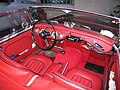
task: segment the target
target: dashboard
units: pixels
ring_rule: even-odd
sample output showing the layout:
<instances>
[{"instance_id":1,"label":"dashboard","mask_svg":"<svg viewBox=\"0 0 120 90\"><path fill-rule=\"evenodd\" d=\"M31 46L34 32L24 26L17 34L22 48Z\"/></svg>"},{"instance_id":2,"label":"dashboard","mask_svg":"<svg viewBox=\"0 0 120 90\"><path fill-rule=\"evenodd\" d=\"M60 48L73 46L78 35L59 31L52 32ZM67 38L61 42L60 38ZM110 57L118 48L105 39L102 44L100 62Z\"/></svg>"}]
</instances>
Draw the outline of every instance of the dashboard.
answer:
<instances>
[{"instance_id":1,"label":"dashboard","mask_svg":"<svg viewBox=\"0 0 120 90\"><path fill-rule=\"evenodd\" d=\"M109 38L98 33L93 31L87 30L83 28L75 28L77 27L73 28L67 27L62 24L57 24L53 23L53 25L56 31L56 34L57 40L62 40L67 39L74 42L79 42L84 41L88 43L86 48L88 49L88 46L93 47L90 49L95 49L95 50L99 52L97 53L103 53L110 52L112 49L112 45L116 43L115 41L110 38ZM49 25L45 23L42 23L38 24L34 27L38 28L35 30L40 30L36 32L40 32L41 29L45 29L46 31L50 32L51 35L47 38L54 38L53 35L53 31L51 25Z\"/></svg>"}]
</instances>

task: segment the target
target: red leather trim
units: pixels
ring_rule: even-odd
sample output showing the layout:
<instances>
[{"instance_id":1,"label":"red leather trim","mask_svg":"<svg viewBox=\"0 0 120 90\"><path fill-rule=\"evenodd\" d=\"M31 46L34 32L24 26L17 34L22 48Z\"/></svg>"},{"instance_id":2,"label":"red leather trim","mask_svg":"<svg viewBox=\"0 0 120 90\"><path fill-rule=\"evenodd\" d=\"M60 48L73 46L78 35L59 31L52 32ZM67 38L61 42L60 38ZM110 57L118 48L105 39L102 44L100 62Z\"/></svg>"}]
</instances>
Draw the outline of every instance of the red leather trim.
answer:
<instances>
[{"instance_id":1,"label":"red leather trim","mask_svg":"<svg viewBox=\"0 0 120 90\"><path fill-rule=\"evenodd\" d=\"M32 84L28 87L26 87L30 90L70 90L62 86L57 84L54 82L50 80L45 79L40 77L37 77Z\"/></svg>"},{"instance_id":2,"label":"red leather trim","mask_svg":"<svg viewBox=\"0 0 120 90\"><path fill-rule=\"evenodd\" d=\"M71 69L67 74L66 77L78 83L80 83L85 86L90 87L96 90L100 90L101 88L102 82L100 78L96 75L93 74L89 72L87 72L87 70L80 69L75 68ZM96 82L97 82L97 83L96 84Z\"/></svg>"},{"instance_id":3,"label":"red leather trim","mask_svg":"<svg viewBox=\"0 0 120 90\"><path fill-rule=\"evenodd\" d=\"M27 31L9 40L5 42L0 45L3 49L2 52L9 57L12 55L16 55L14 56L18 55L14 60L17 61L21 60L22 59L23 59L36 50L37 50L37 47L32 48L33 40L32 42L31 34L31 30L30 30L28 31ZM23 54L19 55L21 53L24 52ZM26 51L26 52L23 51L27 50Z\"/></svg>"},{"instance_id":4,"label":"red leather trim","mask_svg":"<svg viewBox=\"0 0 120 90\"><path fill-rule=\"evenodd\" d=\"M83 77L79 75L75 75L70 79L76 82L80 83L91 88L92 88L92 81L90 81L90 80Z\"/></svg>"},{"instance_id":5,"label":"red leather trim","mask_svg":"<svg viewBox=\"0 0 120 90\"><path fill-rule=\"evenodd\" d=\"M53 63L45 73L45 76L47 76L51 78L53 78L52 72L56 72L60 70L62 66L63 65L56 64L58 63Z\"/></svg>"},{"instance_id":6,"label":"red leather trim","mask_svg":"<svg viewBox=\"0 0 120 90\"><path fill-rule=\"evenodd\" d=\"M78 49L70 47L69 47L62 48L65 50L65 54L59 53L57 54L55 59L54 62L55 63L59 63L59 62L63 64L63 69L68 61L68 67L67 67L65 72L71 68L76 67L79 62L81 62L82 58L81 60L81 53Z\"/></svg>"},{"instance_id":7,"label":"red leather trim","mask_svg":"<svg viewBox=\"0 0 120 90\"><path fill-rule=\"evenodd\" d=\"M16 82L21 85L26 85L31 78L31 76L32 78L35 74L27 70L26 70L24 66L14 61L13 61L7 57L5 57L7 56L2 53L0 53L1 58L0 63L0 73L1 73L5 74L5 77L8 77L12 79L12 81ZM6 60L9 62L4 61ZM16 67L13 66L16 65Z\"/></svg>"},{"instance_id":8,"label":"red leather trim","mask_svg":"<svg viewBox=\"0 0 120 90\"><path fill-rule=\"evenodd\" d=\"M57 84L52 81L41 78L43 77L38 76L30 85L31 86L27 86L28 82L35 76L35 74L25 69L19 68L17 68L4 62L1 60L2 58L13 64L14 64L19 67L24 67L24 66L12 60L2 53L0 51L0 57L1 55L0 60L0 90L70 90Z\"/></svg>"},{"instance_id":9,"label":"red leather trim","mask_svg":"<svg viewBox=\"0 0 120 90\"><path fill-rule=\"evenodd\" d=\"M27 88L21 85L17 82L13 80L12 79L11 77L7 77L4 73L0 73L0 90L29 90Z\"/></svg>"},{"instance_id":10,"label":"red leather trim","mask_svg":"<svg viewBox=\"0 0 120 90\"><path fill-rule=\"evenodd\" d=\"M23 65L32 71L39 74L44 74L45 72L52 63L52 60L44 56L35 54L31 54L33 55L29 55L22 63L22 65Z\"/></svg>"},{"instance_id":11,"label":"red leather trim","mask_svg":"<svg viewBox=\"0 0 120 90\"><path fill-rule=\"evenodd\" d=\"M93 89L85 86L79 83L77 83L73 81L58 73L53 73L54 79L55 82L65 87L70 89L71 90L93 90Z\"/></svg>"},{"instance_id":12,"label":"red leather trim","mask_svg":"<svg viewBox=\"0 0 120 90\"><path fill-rule=\"evenodd\" d=\"M92 45L93 45L93 46L93 47L97 48L95 47L92 42L94 40L95 41L104 48L104 52L108 52L112 49L112 45L116 43L115 41L110 38L109 38L98 33L92 31L86 30L83 28L71 28L73 29L69 28L68 28L63 25L61 25L55 24L54 26L57 31L57 32L66 33L70 33L71 35L79 37L86 41ZM40 23L42 24L37 24L36 27L46 28L44 27L46 27L46 23Z\"/></svg>"}]
</instances>

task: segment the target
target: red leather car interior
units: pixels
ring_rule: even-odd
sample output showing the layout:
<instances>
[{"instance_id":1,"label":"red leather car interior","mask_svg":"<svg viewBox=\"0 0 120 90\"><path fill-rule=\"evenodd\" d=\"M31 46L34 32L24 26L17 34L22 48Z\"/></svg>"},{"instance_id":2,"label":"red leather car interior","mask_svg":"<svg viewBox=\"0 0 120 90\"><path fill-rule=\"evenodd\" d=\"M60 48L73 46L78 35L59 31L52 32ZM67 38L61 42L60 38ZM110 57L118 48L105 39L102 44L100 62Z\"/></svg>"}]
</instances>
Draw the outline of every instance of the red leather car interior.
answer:
<instances>
[{"instance_id":1,"label":"red leather car interior","mask_svg":"<svg viewBox=\"0 0 120 90\"><path fill-rule=\"evenodd\" d=\"M69 71L66 75L66 77L76 82L88 87L93 89L96 90L100 90L101 88L102 82L100 78L98 76L91 73L84 69L85 70L81 69L74 68L70 70Z\"/></svg>"},{"instance_id":2,"label":"red leather car interior","mask_svg":"<svg viewBox=\"0 0 120 90\"><path fill-rule=\"evenodd\" d=\"M11 57L13 54L15 58L14 59L15 61L19 61L24 58L28 56L30 54L36 50L37 50L37 47L32 48L34 47L32 47L33 42L31 36L31 31L28 31L24 33L15 37L15 38L8 40L7 43L3 43L1 44L2 50L3 53L9 57Z\"/></svg>"},{"instance_id":3,"label":"red leather car interior","mask_svg":"<svg viewBox=\"0 0 120 90\"><path fill-rule=\"evenodd\" d=\"M69 90L69 89L57 84L54 82L50 80L45 79L39 76L39 77L36 78L32 84L28 87L27 86L28 90Z\"/></svg>"},{"instance_id":4,"label":"red leather car interior","mask_svg":"<svg viewBox=\"0 0 120 90\"><path fill-rule=\"evenodd\" d=\"M46 76L50 78L53 78L52 72L57 72L61 69L62 65L55 63L53 63L48 69L45 73L45 77Z\"/></svg>"},{"instance_id":5,"label":"red leather car interior","mask_svg":"<svg viewBox=\"0 0 120 90\"><path fill-rule=\"evenodd\" d=\"M67 66L66 71L70 69L71 68L76 67L76 66L81 60L81 52L77 49L70 47L65 47L64 50L65 50L65 54L59 53L57 54L55 59L54 62L55 63L61 63L63 66L64 68L66 64L68 61L68 68Z\"/></svg>"},{"instance_id":6,"label":"red leather car interior","mask_svg":"<svg viewBox=\"0 0 120 90\"><path fill-rule=\"evenodd\" d=\"M31 54L33 55L29 55L22 63L22 65L23 65L32 71L36 73L41 75L44 74L44 73L52 63L52 60L44 56L35 54Z\"/></svg>"},{"instance_id":7,"label":"red leather car interior","mask_svg":"<svg viewBox=\"0 0 120 90\"><path fill-rule=\"evenodd\" d=\"M15 81L19 84L22 85L26 84L28 81L29 79L30 81L31 77L33 77L35 74L29 71L22 65L12 60L2 53L0 53L1 58L0 63L1 64L3 65L0 65L1 76L3 72L3 77L8 77L11 79L9 80L13 82L14 81Z\"/></svg>"},{"instance_id":8,"label":"red leather car interior","mask_svg":"<svg viewBox=\"0 0 120 90\"><path fill-rule=\"evenodd\" d=\"M83 49L84 42L82 43L73 42L66 40L62 44L60 40L60 44L62 48L65 52L66 53L61 53L60 49L53 48L55 53L56 53L56 57L51 59L42 54L45 54L43 53L41 54L42 50L39 54L31 54L34 52L38 49L34 44L31 37L31 31L27 31L21 35L19 35L12 39L7 41L7 43L2 43L1 46L3 48L2 53L0 50L0 87L1 85L0 90L78 90L78 89L82 90L86 89L91 90L101 90L102 83L103 80L105 75L103 74L99 74L86 69L84 67L87 61L88 61L97 65L99 65L107 67L109 60L111 56L103 54L97 54L96 52L88 50L84 48ZM30 81L35 75L39 73L38 77L28 86L27 85ZM45 44L41 39L36 38L41 46ZM63 75L61 73L64 69L64 68L67 62L68 64ZM109 44L110 48L112 44L111 40L108 39L108 42L105 42ZM12 60L10 55L18 55L17 57ZM117 65L115 64L116 65L111 68L115 71L116 70L115 66ZM62 27L61 30L66 31L66 28ZM92 36L90 36L90 39L92 39ZM48 80L49 77L52 80ZM59 28L60 27L56 25L56 27L58 27ZM75 35L79 35L80 31L79 33ZM105 41L100 39L101 41ZM104 47L107 48L107 46ZM19 61L23 61L22 60L24 61L22 62ZM16 62L20 62L20 63L18 63ZM99 42L99 37L98 40ZM39 76L40 75L43 77Z\"/></svg>"},{"instance_id":9,"label":"red leather car interior","mask_svg":"<svg viewBox=\"0 0 120 90\"><path fill-rule=\"evenodd\" d=\"M1 70L0 75L0 82L1 80L0 85L1 86L0 89L1 90L54 90L52 89L59 90L57 89L64 90L70 90L68 89L63 87L53 82L54 81L47 80L39 76L34 79L31 83L32 84L27 85L32 79L35 75L36 77L36 75L28 70L22 65L12 60L8 57L2 53L0 51L0 72ZM33 55L30 57L34 56L38 56L36 55ZM42 57L41 55L40 57ZM46 58L45 60L47 60Z\"/></svg>"},{"instance_id":10,"label":"red leather car interior","mask_svg":"<svg viewBox=\"0 0 120 90\"><path fill-rule=\"evenodd\" d=\"M80 83L75 82L68 78L58 73L53 73L54 79L55 82L69 89L70 90L95 90L93 89L88 87L84 85L83 85Z\"/></svg>"}]
</instances>

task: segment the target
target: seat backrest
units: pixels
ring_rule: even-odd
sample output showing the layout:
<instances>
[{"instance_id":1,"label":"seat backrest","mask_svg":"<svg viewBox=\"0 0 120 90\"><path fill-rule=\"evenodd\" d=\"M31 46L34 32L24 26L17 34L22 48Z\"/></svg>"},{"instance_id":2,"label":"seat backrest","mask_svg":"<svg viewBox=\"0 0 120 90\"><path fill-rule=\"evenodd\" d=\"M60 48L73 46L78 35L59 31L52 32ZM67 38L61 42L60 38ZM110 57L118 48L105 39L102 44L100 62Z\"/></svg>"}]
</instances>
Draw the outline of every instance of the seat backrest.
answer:
<instances>
[{"instance_id":1,"label":"seat backrest","mask_svg":"<svg viewBox=\"0 0 120 90\"><path fill-rule=\"evenodd\" d=\"M81 83L83 85L87 87L92 88L95 90L101 90L102 82L101 78L98 76L84 69L79 69L81 68L77 69L79 68L73 68L71 69L67 72L66 77L73 81L78 82L76 83Z\"/></svg>"},{"instance_id":2,"label":"seat backrest","mask_svg":"<svg viewBox=\"0 0 120 90\"><path fill-rule=\"evenodd\" d=\"M70 89L71 90L92 90L94 89L81 85L83 84L79 84L73 81L58 73L53 73L54 81L59 84L65 87Z\"/></svg>"},{"instance_id":3,"label":"seat backrest","mask_svg":"<svg viewBox=\"0 0 120 90\"><path fill-rule=\"evenodd\" d=\"M43 75L45 72L49 67L52 63L52 60L47 57L37 54L32 54L28 56L22 63L22 65L24 65L26 67L30 70L39 74L39 75ZM34 66L34 67L33 68L33 66Z\"/></svg>"}]
</instances>

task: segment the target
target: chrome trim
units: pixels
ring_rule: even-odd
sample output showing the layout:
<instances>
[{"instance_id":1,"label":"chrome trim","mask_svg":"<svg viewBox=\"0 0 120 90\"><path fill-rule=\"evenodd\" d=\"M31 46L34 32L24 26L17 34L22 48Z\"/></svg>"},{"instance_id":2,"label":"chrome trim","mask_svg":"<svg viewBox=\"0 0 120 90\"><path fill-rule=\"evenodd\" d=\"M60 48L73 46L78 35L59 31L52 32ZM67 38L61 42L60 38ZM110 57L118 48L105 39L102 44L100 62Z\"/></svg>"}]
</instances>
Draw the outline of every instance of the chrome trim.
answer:
<instances>
[{"instance_id":1,"label":"chrome trim","mask_svg":"<svg viewBox=\"0 0 120 90\"><path fill-rule=\"evenodd\" d=\"M113 46L116 51L118 55L118 64L119 62L118 68L120 71L120 52L116 45L114 43Z\"/></svg>"},{"instance_id":2,"label":"chrome trim","mask_svg":"<svg viewBox=\"0 0 120 90\"><path fill-rule=\"evenodd\" d=\"M56 46L53 47L59 49L62 51L64 51L62 47Z\"/></svg>"},{"instance_id":3,"label":"chrome trim","mask_svg":"<svg viewBox=\"0 0 120 90\"><path fill-rule=\"evenodd\" d=\"M0 40L0 43L2 43L18 35L32 28L32 26L30 26L30 27L23 30L20 30L22 31L15 33L17 32L14 32L2 38L2 40Z\"/></svg>"},{"instance_id":4,"label":"chrome trim","mask_svg":"<svg viewBox=\"0 0 120 90\"><path fill-rule=\"evenodd\" d=\"M39 75L34 75L36 76L33 76L29 82L28 81L27 86L30 86L38 76Z\"/></svg>"},{"instance_id":5,"label":"chrome trim","mask_svg":"<svg viewBox=\"0 0 120 90\"><path fill-rule=\"evenodd\" d=\"M119 25L119 36L118 34L119 41L119 45L120 43L120 17L119 19L119 23L118 21ZM120 47L119 48L120 50Z\"/></svg>"},{"instance_id":6,"label":"chrome trim","mask_svg":"<svg viewBox=\"0 0 120 90\"><path fill-rule=\"evenodd\" d=\"M69 64L68 62L67 62L61 74L63 75Z\"/></svg>"}]
</instances>

